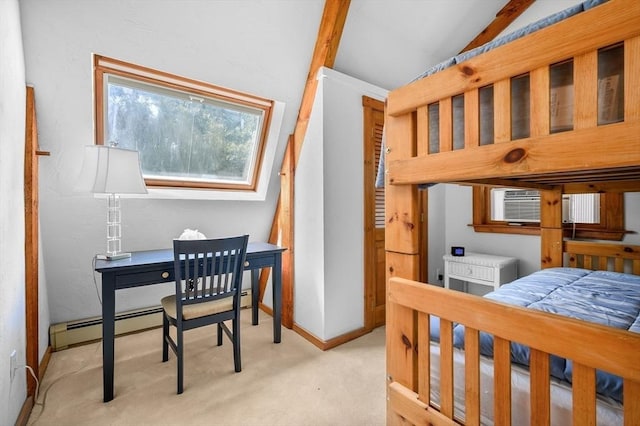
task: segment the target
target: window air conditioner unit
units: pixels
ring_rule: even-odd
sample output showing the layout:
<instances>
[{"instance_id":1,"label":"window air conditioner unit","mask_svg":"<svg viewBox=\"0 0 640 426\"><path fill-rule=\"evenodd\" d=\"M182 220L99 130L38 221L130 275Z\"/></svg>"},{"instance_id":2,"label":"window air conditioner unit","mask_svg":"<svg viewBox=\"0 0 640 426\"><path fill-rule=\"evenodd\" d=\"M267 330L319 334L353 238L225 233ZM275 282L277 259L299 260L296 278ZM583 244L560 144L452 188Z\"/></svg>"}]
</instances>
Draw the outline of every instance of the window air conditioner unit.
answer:
<instances>
[{"instance_id":1,"label":"window air conditioner unit","mask_svg":"<svg viewBox=\"0 0 640 426\"><path fill-rule=\"evenodd\" d=\"M507 190L504 194L504 199L503 203L504 209L504 220L508 222L539 222L540 218L540 196L538 191L528 190Z\"/></svg>"},{"instance_id":2,"label":"window air conditioner unit","mask_svg":"<svg viewBox=\"0 0 640 426\"><path fill-rule=\"evenodd\" d=\"M540 196L538 191L532 190L505 190L502 205L504 216L503 220L510 222L540 222ZM599 194L563 194L562 199L562 219L563 223L599 223L600 219L600 204Z\"/></svg>"}]
</instances>

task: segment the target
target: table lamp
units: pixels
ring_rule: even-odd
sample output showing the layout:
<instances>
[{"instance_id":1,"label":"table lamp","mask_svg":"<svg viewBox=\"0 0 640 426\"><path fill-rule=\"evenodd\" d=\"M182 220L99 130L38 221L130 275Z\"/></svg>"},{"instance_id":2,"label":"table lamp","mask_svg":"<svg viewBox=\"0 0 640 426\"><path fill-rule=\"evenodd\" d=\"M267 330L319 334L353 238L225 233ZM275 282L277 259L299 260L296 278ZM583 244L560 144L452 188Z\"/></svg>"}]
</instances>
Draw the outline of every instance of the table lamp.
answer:
<instances>
[{"instance_id":1,"label":"table lamp","mask_svg":"<svg viewBox=\"0 0 640 426\"><path fill-rule=\"evenodd\" d=\"M107 228L107 250L104 259L109 260L115 260L130 257L131 253L121 252L121 227L120 194L146 194L147 192L140 166L139 155L137 151L121 149L114 146L93 145L85 147L83 165L76 188L81 191L108 195Z\"/></svg>"}]
</instances>

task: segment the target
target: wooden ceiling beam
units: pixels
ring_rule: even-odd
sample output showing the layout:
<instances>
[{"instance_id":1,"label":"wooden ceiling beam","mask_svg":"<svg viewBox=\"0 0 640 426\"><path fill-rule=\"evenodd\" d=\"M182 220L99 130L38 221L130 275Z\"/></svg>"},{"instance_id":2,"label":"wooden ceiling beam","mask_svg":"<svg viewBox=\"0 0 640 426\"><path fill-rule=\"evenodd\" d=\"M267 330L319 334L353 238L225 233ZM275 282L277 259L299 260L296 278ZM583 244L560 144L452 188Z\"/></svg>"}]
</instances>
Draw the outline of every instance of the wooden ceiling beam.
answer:
<instances>
[{"instance_id":1,"label":"wooden ceiling beam","mask_svg":"<svg viewBox=\"0 0 640 426\"><path fill-rule=\"evenodd\" d=\"M323 14L318 33L302 98L294 132L295 156L294 170L299 158L300 152L305 135L315 96L317 85L317 72L322 66L332 68L334 65L339 45L351 0L326 0Z\"/></svg>"},{"instance_id":2,"label":"wooden ceiling beam","mask_svg":"<svg viewBox=\"0 0 640 426\"><path fill-rule=\"evenodd\" d=\"M460 53L462 53L484 44L492 40L501 33L505 29L532 4L536 1L534 0L510 0L496 15L495 19L470 42Z\"/></svg>"}]
</instances>

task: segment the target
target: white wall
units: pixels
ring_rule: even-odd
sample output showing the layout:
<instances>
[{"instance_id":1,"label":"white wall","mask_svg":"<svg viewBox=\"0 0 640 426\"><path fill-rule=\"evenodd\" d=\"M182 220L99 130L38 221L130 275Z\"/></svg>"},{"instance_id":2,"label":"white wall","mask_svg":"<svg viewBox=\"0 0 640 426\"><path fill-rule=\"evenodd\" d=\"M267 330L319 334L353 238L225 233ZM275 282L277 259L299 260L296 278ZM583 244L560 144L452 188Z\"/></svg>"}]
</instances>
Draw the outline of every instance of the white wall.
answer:
<instances>
[{"instance_id":1,"label":"white wall","mask_svg":"<svg viewBox=\"0 0 640 426\"><path fill-rule=\"evenodd\" d=\"M173 1L154 2L119 0L21 0L27 81L35 86L41 149L51 151L51 156L40 161L40 186L42 246L52 323L98 316L101 310L94 283L100 284L100 277L92 272L92 256L105 251L105 200L73 192L74 182L80 170L83 146L93 143L92 69L91 54L96 53L273 99L286 105L265 201L246 201L145 199L123 199L123 250L138 250L170 247L171 240L187 228L197 228L209 237L248 233L252 241L266 240L269 234L279 187L278 171L288 134L294 126L309 64L299 58L310 58L323 6L322 2L276 2L242 2L228 1L198 2L195 8ZM171 290L170 284L117 292L116 311L157 305L161 296ZM238 23L251 27L255 31L245 31Z\"/></svg>"},{"instance_id":2,"label":"white wall","mask_svg":"<svg viewBox=\"0 0 640 426\"><path fill-rule=\"evenodd\" d=\"M634 193L627 193L624 200L625 206L625 229L633 233L626 234L622 242L626 244L635 245L640 245L640 192Z\"/></svg>"},{"instance_id":3,"label":"white wall","mask_svg":"<svg viewBox=\"0 0 640 426\"><path fill-rule=\"evenodd\" d=\"M17 350L17 364L23 367L25 363L25 323L24 202L23 185L24 181L25 99L26 95L24 61L18 0L1 0L0 5L0 44L2 48L2 60L0 60L0 260L0 343L0 425L13 425L26 398L26 383L25 368L19 368L12 383L10 380L10 355L13 350Z\"/></svg>"},{"instance_id":4,"label":"white wall","mask_svg":"<svg viewBox=\"0 0 640 426\"><path fill-rule=\"evenodd\" d=\"M445 225L447 221L448 211L446 207L446 189L448 185L437 184L428 188L428 282L432 284L438 284L443 287L443 280L438 280L438 275L444 273L444 269L443 256L446 244L446 233L447 229Z\"/></svg>"},{"instance_id":5,"label":"white wall","mask_svg":"<svg viewBox=\"0 0 640 426\"><path fill-rule=\"evenodd\" d=\"M296 173L295 189L295 265L294 322L320 339L326 341L364 326L364 200L363 116L362 95L384 100L388 91L329 69L321 69L319 75L318 88L307 134Z\"/></svg>"},{"instance_id":6,"label":"white wall","mask_svg":"<svg viewBox=\"0 0 640 426\"><path fill-rule=\"evenodd\" d=\"M305 138L295 173L294 192L294 280L295 284L294 299L294 323L318 337L324 336L325 332L325 296L324 291L325 274L324 259L325 245L324 234L325 218L323 212L324 198L323 159L324 121L322 79L318 84Z\"/></svg>"}]
</instances>

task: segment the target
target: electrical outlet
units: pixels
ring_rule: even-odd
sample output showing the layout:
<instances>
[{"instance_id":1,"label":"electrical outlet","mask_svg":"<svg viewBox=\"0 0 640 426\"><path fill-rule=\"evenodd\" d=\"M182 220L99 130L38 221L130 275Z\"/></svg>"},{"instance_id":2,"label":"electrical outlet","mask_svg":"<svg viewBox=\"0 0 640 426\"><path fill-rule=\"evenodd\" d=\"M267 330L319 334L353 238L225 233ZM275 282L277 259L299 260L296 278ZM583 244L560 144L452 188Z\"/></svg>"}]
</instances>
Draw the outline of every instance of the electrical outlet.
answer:
<instances>
[{"instance_id":1,"label":"electrical outlet","mask_svg":"<svg viewBox=\"0 0 640 426\"><path fill-rule=\"evenodd\" d=\"M10 381L12 382L15 376L15 374L17 367L17 353L15 349L11 352L10 357Z\"/></svg>"},{"instance_id":2,"label":"electrical outlet","mask_svg":"<svg viewBox=\"0 0 640 426\"><path fill-rule=\"evenodd\" d=\"M443 276L441 272L441 269L438 268L436 274L437 279L438 281L442 281L443 280Z\"/></svg>"}]
</instances>

